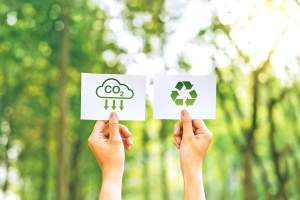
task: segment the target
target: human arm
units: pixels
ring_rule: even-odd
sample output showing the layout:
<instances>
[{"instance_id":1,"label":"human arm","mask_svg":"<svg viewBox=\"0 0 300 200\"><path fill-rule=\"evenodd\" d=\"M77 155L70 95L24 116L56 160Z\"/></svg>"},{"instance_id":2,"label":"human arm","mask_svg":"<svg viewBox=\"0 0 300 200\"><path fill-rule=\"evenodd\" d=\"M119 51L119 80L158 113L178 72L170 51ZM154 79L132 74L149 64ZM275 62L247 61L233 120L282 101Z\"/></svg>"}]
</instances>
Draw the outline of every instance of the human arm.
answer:
<instances>
[{"instance_id":1,"label":"human arm","mask_svg":"<svg viewBox=\"0 0 300 200\"><path fill-rule=\"evenodd\" d=\"M174 145L179 149L180 153L180 164L184 182L184 200L205 200L205 196L203 183L202 170L202 164L208 148L212 138L212 134L205 125L202 120L192 120L189 114L185 109L181 113L181 118L180 122L176 124L173 135Z\"/></svg>"},{"instance_id":2,"label":"human arm","mask_svg":"<svg viewBox=\"0 0 300 200\"><path fill-rule=\"evenodd\" d=\"M97 161L102 172L102 183L101 190L99 196L99 200L121 200L122 183L123 171L124 173L125 153L124 148L129 150L132 146L132 141L131 134L125 126L119 124L118 117L116 113L111 113L109 121L97 121L91 134L88 140L88 144Z\"/></svg>"}]
</instances>

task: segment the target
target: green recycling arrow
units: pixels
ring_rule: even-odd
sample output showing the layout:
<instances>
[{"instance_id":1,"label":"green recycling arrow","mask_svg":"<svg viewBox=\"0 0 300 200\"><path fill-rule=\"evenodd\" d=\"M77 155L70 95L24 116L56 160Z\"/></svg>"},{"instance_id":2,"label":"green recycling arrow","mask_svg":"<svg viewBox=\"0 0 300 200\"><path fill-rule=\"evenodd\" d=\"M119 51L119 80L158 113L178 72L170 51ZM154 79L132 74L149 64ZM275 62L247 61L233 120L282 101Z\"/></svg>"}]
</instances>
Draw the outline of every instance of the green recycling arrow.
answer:
<instances>
[{"instance_id":1,"label":"green recycling arrow","mask_svg":"<svg viewBox=\"0 0 300 200\"><path fill-rule=\"evenodd\" d=\"M178 82L175 87L177 88L175 89L181 90L183 86L183 83L182 82Z\"/></svg>"},{"instance_id":2,"label":"green recycling arrow","mask_svg":"<svg viewBox=\"0 0 300 200\"><path fill-rule=\"evenodd\" d=\"M189 92L190 96L194 99L198 98L197 97L197 92L194 90L193 90Z\"/></svg>"},{"instance_id":3,"label":"green recycling arrow","mask_svg":"<svg viewBox=\"0 0 300 200\"><path fill-rule=\"evenodd\" d=\"M174 90L172 90L170 96L174 103L178 106L184 105L184 104L188 106L192 106L195 102L197 98L197 93L195 89L193 89L193 84L189 81L179 81L175 86ZM188 91L189 97L188 96L185 100L180 98L179 99L180 93L183 89Z\"/></svg>"},{"instance_id":4,"label":"green recycling arrow","mask_svg":"<svg viewBox=\"0 0 300 200\"><path fill-rule=\"evenodd\" d=\"M179 95L178 91L172 91L171 96L171 97L174 102Z\"/></svg>"},{"instance_id":5,"label":"green recycling arrow","mask_svg":"<svg viewBox=\"0 0 300 200\"><path fill-rule=\"evenodd\" d=\"M183 105L184 100L182 99L176 99L175 102L175 104L179 106L179 105Z\"/></svg>"},{"instance_id":6,"label":"green recycling arrow","mask_svg":"<svg viewBox=\"0 0 300 200\"><path fill-rule=\"evenodd\" d=\"M185 101L185 104L189 106L193 105L196 99L191 99L187 98Z\"/></svg>"},{"instance_id":7,"label":"green recycling arrow","mask_svg":"<svg viewBox=\"0 0 300 200\"><path fill-rule=\"evenodd\" d=\"M183 81L183 83L186 89L190 89L194 86L188 81Z\"/></svg>"}]
</instances>

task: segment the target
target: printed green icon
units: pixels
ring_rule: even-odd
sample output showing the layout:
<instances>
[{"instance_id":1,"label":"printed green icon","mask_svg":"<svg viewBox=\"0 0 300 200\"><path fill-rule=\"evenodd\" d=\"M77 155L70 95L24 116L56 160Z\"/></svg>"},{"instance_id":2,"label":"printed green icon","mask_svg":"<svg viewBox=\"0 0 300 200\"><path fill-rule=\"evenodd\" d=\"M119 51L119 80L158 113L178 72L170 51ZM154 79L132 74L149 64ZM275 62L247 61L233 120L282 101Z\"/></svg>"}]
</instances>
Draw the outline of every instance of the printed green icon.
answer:
<instances>
[{"instance_id":1,"label":"printed green icon","mask_svg":"<svg viewBox=\"0 0 300 200\"><path fill-rule=\"evenodd\" d=\"M134 93L132 89L131 89L125 84L121 84L117 79L113 78L108 78L103 82L101 86L97 87L96 91L96 95L100 98L101 98L105 99L105 102L104 107L106 111L109 107L109 99L113 100L112 101L111 108L114 110L118 108L119 107L121 111L122 110L124 109L124 104L123 100L126 99L131 99L134 97ZM119 101L119 106L117 104L118 99Z\"/></svg>"},{"instance_id":2,"label":"printed green icon","mask_svg":"<svg viewBox=\"0 0 300 200\"><path fill-rule=\"evenodd\" d=\"M189 81L181 81L177 83L174 90L171 91L171 95L170 96L174 103L178 106L184 105L184 104L188 106L192 106L196 100L198 95L195 89L193 89L193 84ZM183 92L184 89L188 94L186 98L184 99L179 97L181 96L180 93Z\"/></svg>"}]
</instances>

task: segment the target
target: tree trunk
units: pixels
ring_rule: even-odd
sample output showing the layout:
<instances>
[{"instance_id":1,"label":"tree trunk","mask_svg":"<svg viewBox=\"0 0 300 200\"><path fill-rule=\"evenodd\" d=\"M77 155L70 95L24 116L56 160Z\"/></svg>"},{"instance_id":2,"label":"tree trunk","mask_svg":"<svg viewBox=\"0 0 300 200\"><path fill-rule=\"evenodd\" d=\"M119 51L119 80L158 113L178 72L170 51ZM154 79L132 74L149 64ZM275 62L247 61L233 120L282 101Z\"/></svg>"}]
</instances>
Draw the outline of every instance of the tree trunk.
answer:
<instances>
[{"instance_id":1,"label":"tree trunk","mask_svg":"<svg viewBox=\"0 0 300 200\"><path fill-rule=\"evenodd\" d=\"M69 198L71 200L79 200L84 199L81 195L81 190L79 176L80 178L80 165L79 167L80 156L82 148L82 142L80 138L76 138L78 139L74 142L73 147L71 158L71 162L72 170L70 174L70 180L69 189L70 193Z\"/></svg>"},{"instance_id":2,"label":"tree trunk","mask_svg":"<svg viewBox=\"0 0 300 200\"><path fill-rule=\"evenodd\" d=\"M64 200L68 199L68 173L69 169L68 162L68 131L67 120L68 104L67 89L66 91L67 85L67 71L69 63L69 35L68 20L68 16L66 0L61 0L62 14L62 20L64 24L64 28L61 32L60 41L60 49L59 72L59 116L57 138L58 143L57 156L57 182L56 187L57 193L57 197L56 199L60 200Z\"/></svg>"},{"instance_id":3,"label":"tree trunk","mask_svg":"<svg viewBox=\"0 0 300 200\"><path fill-rule=\"evenodd\" d=\"M298 187L296 187L298 199L300 199L300 166L298 158L298 154L296 153L292 153L294 154L293 157L293 162L296 178L297 176L296 181L296 186Z\"/></svg>"},{"instance_id":4,"label":"tree trunk","mask_svg":"<svg viewBox=\"0 0 300 200\"><path fill-rule=\"evenodd\" d=\"M147 147L148 142L149 140L148 131L147 127L148 127L145 123L144 126L143 130L142 147L142 162L143 166L142 170L143 178L143 192L144 200L150 200L149 182L149 172L148 167L149 153Z\"/></svg>"},{"instance_id":5,"label":"tree trunk","mask_svg":"<svg viewBox=\"0 0 300 200\"><path fill-rule=\"evenodd\" d=\"M43 164L41 176L40 175L41 180L41 184L39 190L39 199L43 199L45 200L47 199L48 191L48 179L50 162L49 157L49 148L48 150L49 144L49 134L48 130L49 128L48 123L49 125L49 119L47 120L45 120L41 134L42 141L42 147L41 152L43 156ZM50 116L49 114L48 117Z\"/></svg>"},{"instance_id":6,"label":"tree trunk","mask_svg":"<svg viewBox=\"0 0 300 200\"><path fill-rule=\"evenodd\" d=\"M231 99L226 98L226 93L221 90L222 86L226 84L224 80L222 74L221 70L219 68L215 67L215 71L219 81L219 87L217 87L217 95L220 100L221 107L225 117L225 120L228 132L233 144L236 148L238 152L243 151L244 147L239 138L239 137L232 134L235 130L234 129L233 117L230 115L233 115L232 111L228 107L226 103L226 99L229 100ZM253 156L255 162L259 167L261 171L261 178L263 182L265 188L266 194L266 199L270 199L270 195L269 191L270 185L271 185L267 175L267 170L263 162L260 157L256 154L254 150L252 152L251 150L252 158ZM252 177L251 166L251 156L247 155L247 157L244 157L244 173L245 178L244 180L246 185L252 185L252 180L251 175ZM232 97L233 102L235 102L235 110L238 115L240 119L244 119L244 114L240 106L240 104L235 92L231 85L227 84L226 87L229 87L230 93ZM241 131L242 129L243 131L243 127L239 127ZM249 193L253 193L250 190ZM250 168L250 173L249 171Z\"/></svg>"},{"instance_id":7,"label":"tree trunk","mask_svg":"<svg viewBox=\"0 0 300 200\"><path fill-rule=\"evenodd\" d=\"M281 200L287 199L287 188L286 188L288 181L288 170L287 163L285 169L281 169L281 163L280 163L285 157L278 149L275 139L276 138L275 133L276 135L276 128L274 116L274 109L277 103L279 103L281 99L282 101L283 95L281 95L281 97L275 100L276 99L271 99L268 106L268 110L269 128L269 136L270 146L271 156L273 161L274 169L277 181L277 199ZM284 94L284 92L281 93Z\"/></svg>"},{"instance_id":8,"label":"tree trunk","mask_svg":"<svg viewBox=\"0 0 300 200\"><path fill-rule=\"evenodd\" d=\"M249 148L245 150L244 159L244 186L245 200L251 200L255 199L254 196L254 192L252 176L252 169L251 160L252 156L251 153L251 149Z\"/></svg>"},{"instance_id":9,"label":"tree trunk","mask_svg":"<svg viewBox=\"0 0 300 200\"><path fill-rule=\"evenodd\" d=\"M164 200L168 200L170 199L169 195L169 191L167 179L166 160L166 149L167 151L166 144L166 139L168 134L167 131L167 122L163 121L162 122L159 134L160 134L161 149L160 154L160 174L161 180L162 198Z\"/></svg>"},{"instance_id":10,"label":"tree trunk","mask_svg":"<svg viewBox=\"0 0 300 200\"><path fill-rule=\"evenodd\" d=\"M10 130L7 130L7 131L3 133L5 134L7 139L6 143L4 147L4 161L5 171L5 175L4 182L2 187L2 191L4 195L4 197L8 189L9 185L9 177L10 165L10 161L8 156L8 152L10 148ZM8 121L7 123L9 124Z\"/></svg>"},{"instance_id":11,"label":"tree trunk","mask_svg":"<svg viewBox=\"0 0 300 200\"><path fill-rule=\"evenodd\" d=\"M254 139L255 132L257 128L257 113L258 105L259 97L258 99L259 93L259 84L258 79L259 73L262 71L254 71L252 74L252 84L253 82L252 93L253 97L252 102L252 109L251 126L248 130L245 135L246 147L245 145L244 166L244 184L245 200L253 200L255 196L255 192L253 184L252 175L253 177L252 168L252 154L254 147Z\"/></svg>"},{"instance_id":12,"label":"tree trunk","mask_svg":"<svg viewBox=\"0 0 300 200\"><path fill-rule=\"evenodd\" d=\"M8 189L9 185L9 178L8 176L10 168L10 161L8 156L8 152L10 148L10 143L11 130L10 117L10 113L7 112L6 109L8 107L9 97L9 86L8 75L5 67L2 68L3 78L3 89L2 87L3 93L0 103L0 115L1 113L0 123L6 123L7 128L6 129L0 128L0 135L4 134L6 137L6 142L4 146L4 158L3 162L5 170L5 176L3 184L1 190L2 188L2 193L5 195Z\"/></svg>"}]
</instances>

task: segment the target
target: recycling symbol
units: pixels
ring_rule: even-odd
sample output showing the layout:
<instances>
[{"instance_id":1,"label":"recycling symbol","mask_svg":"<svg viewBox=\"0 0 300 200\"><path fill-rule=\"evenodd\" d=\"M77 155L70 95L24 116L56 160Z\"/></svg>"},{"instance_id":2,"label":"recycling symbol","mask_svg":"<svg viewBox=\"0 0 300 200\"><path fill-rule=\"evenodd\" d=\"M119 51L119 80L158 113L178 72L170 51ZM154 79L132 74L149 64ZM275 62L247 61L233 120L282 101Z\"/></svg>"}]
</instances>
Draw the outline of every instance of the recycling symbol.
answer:
<instances>
[{"instance_id":1,"label":"recycling symbol","mask_svg":"<svg viewBox=\"0 0 300 200\"><path fill-rule=\"evenodd\" d=\"M174 90L171 91L171 95L170 95L173 101L177 106L184 105L184 104L188 106L192 106L196 100L197 96L198 96L196 91L193 88L193 84L189 81L181 81L177 83L174 89ZM184 91L185 89L188 94L186 98L185 99L181 98L180 97L180 92Z\"/></svg>"}]
</instances>

